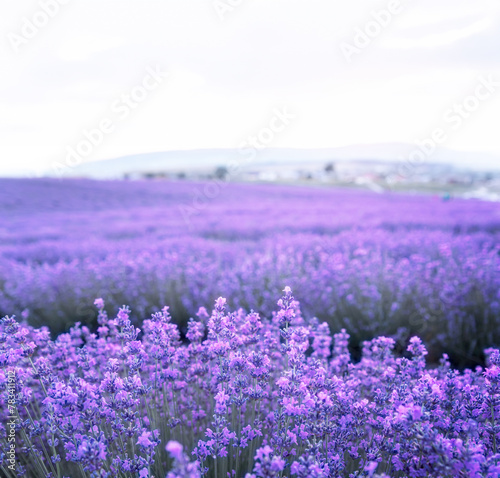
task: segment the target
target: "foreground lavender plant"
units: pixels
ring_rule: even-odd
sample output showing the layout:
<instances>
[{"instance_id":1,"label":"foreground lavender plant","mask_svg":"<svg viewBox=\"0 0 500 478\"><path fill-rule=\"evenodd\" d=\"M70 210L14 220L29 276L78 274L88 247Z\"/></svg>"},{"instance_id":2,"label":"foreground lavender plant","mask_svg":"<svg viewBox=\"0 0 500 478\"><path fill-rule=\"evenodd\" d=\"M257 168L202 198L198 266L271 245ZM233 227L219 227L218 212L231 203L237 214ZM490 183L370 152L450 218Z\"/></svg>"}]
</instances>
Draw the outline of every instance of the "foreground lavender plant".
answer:
<instances>
[{"instance_id":1,"label":"foreground lavender plant","mask_svg":"<svg viewBox=\"0 0 500 478\"><path fill-rule=\"evenodd\" d=\"M92 477L155 478L284 477L497 477L500 472L500 351L487 349L487 367L458 373L444 356L439 367L430 370L425 367L426 348L418 337L411 338L406 359L393 355L394 341L383 336L364 343L362 361L353 364L347 349L349 336L344 329L331 338L328 325L304 317L290 287L286 287L273 316L265 319L254 312L229 311L225 299L219 297L210 316L202 307L187 328L188 345L181 342L178 327L173 324L167 307L143 322L142 331L131 324L129 307L121 307L115 319L108 319L103 299L97 299L99 328L95 334L80 323L52 342L46 328L34 329L5 316L0 325L0 467L4 477Z\"/></svg>"}]
</instances>

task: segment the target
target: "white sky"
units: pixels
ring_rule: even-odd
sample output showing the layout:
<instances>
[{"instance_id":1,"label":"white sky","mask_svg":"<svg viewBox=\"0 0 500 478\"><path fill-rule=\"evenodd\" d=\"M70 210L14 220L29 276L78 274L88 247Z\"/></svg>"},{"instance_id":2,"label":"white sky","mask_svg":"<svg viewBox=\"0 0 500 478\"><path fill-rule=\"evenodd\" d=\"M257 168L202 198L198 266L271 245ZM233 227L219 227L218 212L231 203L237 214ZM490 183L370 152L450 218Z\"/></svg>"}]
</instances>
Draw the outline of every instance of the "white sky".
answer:
<instances>
[{"instance_id":1,"label":"white sky","mask_svg":"<svg viewBox=\"0 0 500 478\"><path fill-rule=\"evenodd\" d=\"M500 114L500 0L401 0L400 11L360 53L347 62L341 50L342 42L352 43L357 28L364 29L373 18L371 12L389 8L390 1L340 0L242 0L220 19L212 0L67 0L56 15L16 52L12 45L13 34L21 35L25 19L42 18L41 4L64 0L3 0L0 22L0 174L35 174L66 158L66 146L75 146L84 138L83 130L96 128L103 118L111 118L115 128L86 160L90 161L137 153L181 149L214 148L236 148L249 135L257 133L271 120L273 108L285 107L297 117L273 139L272 147L317 148L388 142L413 143L430 135L434 128L443 126L445 112L474 92L480 76L497 78L496 91L479 106L447 140L444 148L500 154L499 126ZM143 81L148 66L159 67L171 75L123 120L110 106ZM234 3L238 0L219 0L219 4Z\"/></svg>"}]
</instances>

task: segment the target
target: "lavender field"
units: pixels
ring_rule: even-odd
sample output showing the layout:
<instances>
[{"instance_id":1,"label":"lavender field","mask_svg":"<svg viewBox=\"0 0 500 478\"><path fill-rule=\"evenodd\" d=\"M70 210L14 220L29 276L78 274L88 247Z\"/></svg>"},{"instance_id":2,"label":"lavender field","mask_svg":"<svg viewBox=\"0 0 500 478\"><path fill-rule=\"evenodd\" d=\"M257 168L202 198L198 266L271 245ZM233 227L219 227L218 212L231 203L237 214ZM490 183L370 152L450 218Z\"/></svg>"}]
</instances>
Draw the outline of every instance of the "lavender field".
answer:
<instances>
[{"instance_id":1,"label":"lavender field","mask_svg":"<svg viewBox=\"0 0 500 478\"><path fill-rule=\"evenodd\" d=\"M470 200L442 201L437 197L264 185L228 184L221 188L208 189L205 184L174 182L111 182L36 180L0 180L0 315L14 314L35 326L46 325L56 334L66 330L76 322L95 327L97 314L92 304L95 297L104 297L108 314L114 314L123 303L129 305L136 323L168 304L174 321L185 331L187 321L202 306L210 309L217 297L224 296L233 309L253 310L267 317L276 307L276 297L286 284L292 287L305 315L327 322L334 332L346 327L355 346L380 334L394 337L404 347L411 334L421 336L436 362L444 351L459 365L472 365L484 362L483 349L500 342L500 204Z\"/></svg>"},{"instance_id":2,"label":"lavender field","mask_svg":"<svg viewBox=\"0 0 500 478\"><path fill-rule=\"evenodd\" d=\"M204 183L158 181L112 182L1 179L0 184L0 304L1 413L0 466L5 476L52 477L349 477L364 476L415 477L500 477L500 422L500 312L500 203L440 198L430 196L270 185L224 184L210 191ZM15 474L9 466L9 437L14 434L24 452Z\"/></svg>"}]
</instances>

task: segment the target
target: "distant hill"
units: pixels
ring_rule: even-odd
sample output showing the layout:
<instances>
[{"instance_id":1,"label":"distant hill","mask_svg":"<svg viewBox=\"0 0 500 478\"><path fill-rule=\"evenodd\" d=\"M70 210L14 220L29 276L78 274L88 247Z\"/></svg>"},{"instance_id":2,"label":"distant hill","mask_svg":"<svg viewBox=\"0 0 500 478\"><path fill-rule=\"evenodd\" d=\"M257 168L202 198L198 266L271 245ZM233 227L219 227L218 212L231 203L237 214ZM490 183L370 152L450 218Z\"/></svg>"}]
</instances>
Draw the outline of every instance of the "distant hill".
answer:
<instances>
[{"instance_id":1,"label":"distant hill","mask_svg":"<svg viewBox=\"0 0 500 478\"><path fill-rule=\"evenodd\" d=\"M366 161L405 162L411 152L417 149L415 145L394 143L386 144L359 145L327 149L303 149L269 148L260 150L214 149L185 150L148 153L126 156L110 159L84 163L75 167L65 169L63 175L67 177L85 177L101 179L123 178L125 174L136 174L145 172L211 170L218 166L224 166L236 161L241 169L273 165L287 165L336 161ZM500 170L500 158L493 155L479 153L457 152L441 148L425 159L427 163L437 163L450 165L459 168L478 170ZM57 174L53 171L48 171L46 175L53 176Z\"/></svg>"}]
</instances>

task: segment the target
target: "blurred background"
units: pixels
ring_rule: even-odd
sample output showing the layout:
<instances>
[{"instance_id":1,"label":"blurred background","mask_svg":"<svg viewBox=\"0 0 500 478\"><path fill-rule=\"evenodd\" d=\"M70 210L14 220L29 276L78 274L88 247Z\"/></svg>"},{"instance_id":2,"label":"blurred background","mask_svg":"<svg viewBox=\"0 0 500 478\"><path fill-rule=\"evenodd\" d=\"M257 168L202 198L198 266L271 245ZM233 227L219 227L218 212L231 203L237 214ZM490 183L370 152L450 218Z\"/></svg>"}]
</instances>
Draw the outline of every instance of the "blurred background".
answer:
<instances>
[{"instance_id":1,"label":"blurred background","mask_svg":"<svg viewBox=\"0 0 500 478\"><path fill-rule=\"evenodd\" d=\"M354 354L362 342L380 334L394 337L403 351L411 334L421 335L429 349L431 364L445 351L459 367L484 363L484 348L500 344L500 146L496 129L500 113L500 5L497 0L391 0L342 3L325 0L35 0L5 0L0 25L4 41L0 44L0 315L14 315L36 326L47 325L55 336L78 321L96 327L94 299L101 296L111 317L123 303L131 306L136 323L169 304L174 320L183 325L203 306L210 309L218 296L227 297L228 305L271 315L284 286L291 286L307 317L327 321L333 333L345 327L351 335Z\"/></svg>"},{"instance_id":2,"label":"blurred background","mask_svg":"<svg viewBox=\"0 0 500 478\"><path fill-rule=\"evenodd\" d=\"M202 178L223 171L231 160L239 162L239 169L225 179L251 180L310 181L322 183L376 183L384 187L449 188L486 197L497 197L500 147L493 130L499 119L500 58L494 50L500 39L500 7L495 0L361 1L349 5L323 0L256 0L248 1L210 0L172 1L104 0L72 1L64 0L6 1L0 25L5 37L0 52L3 67L0 82L0 142L2 146L1 175L72 176L99 178L154 177ZM243 148L254 148L257 154L242 154Z\"/></svg>"}]
</instances>

